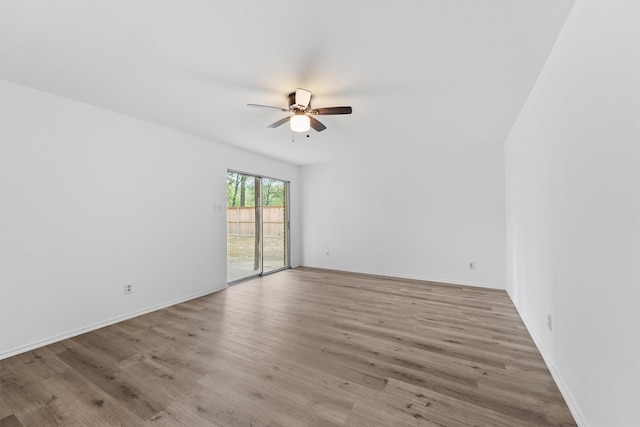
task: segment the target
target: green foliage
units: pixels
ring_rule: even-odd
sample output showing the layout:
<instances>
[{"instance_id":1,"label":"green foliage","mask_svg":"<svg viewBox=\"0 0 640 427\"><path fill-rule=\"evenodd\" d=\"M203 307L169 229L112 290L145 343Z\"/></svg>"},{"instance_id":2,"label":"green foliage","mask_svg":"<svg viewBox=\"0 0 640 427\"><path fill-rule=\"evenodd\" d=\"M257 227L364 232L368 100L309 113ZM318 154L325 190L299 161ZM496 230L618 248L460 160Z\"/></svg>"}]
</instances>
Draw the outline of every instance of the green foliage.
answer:
<instances>
[{"instance_id":1,"label":"green foliage","mask_svg":"<svg viewBox=\"0 0 640 427\"><path fill-rule=\"evenodd\" d=\"M269 179L262 179L262 184L263 206L285 206L285 183L281 181Z\"/></svg>"},{"instance_id":2,"label":"green foliage","mask_svg":"<svg viewBox=\"0 0 640 427\"><path fill-rule=\"evenodd\" d=\"M249 176L233 172L227 172L227 207L246 206L256 206L256 186L260 186L259 179ZM262 186L262 198L263 206L283 206L285 203L285 183L278 180L264 178L261 180Z\"/></svg>"}]
</instances>

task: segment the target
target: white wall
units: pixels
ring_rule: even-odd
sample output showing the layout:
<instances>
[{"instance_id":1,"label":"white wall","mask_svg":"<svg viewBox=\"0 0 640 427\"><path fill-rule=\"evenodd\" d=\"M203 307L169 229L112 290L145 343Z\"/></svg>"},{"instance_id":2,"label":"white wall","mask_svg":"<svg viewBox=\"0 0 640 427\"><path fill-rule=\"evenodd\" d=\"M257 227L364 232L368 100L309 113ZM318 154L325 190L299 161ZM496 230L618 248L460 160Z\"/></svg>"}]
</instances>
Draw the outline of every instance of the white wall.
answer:
<instances>
[{"instance_id":1,"label":"white wall","mask_svg":"<svg viewBox=\"0 0 640 427\"><path fill-rule=\"evenodd\" d=\"M226 284L226 169L231 168L292 181L292 264L299 265L299 188L297 167L102 109L0 80L0 358L88 329L158 307L223 288ZM134 294L124 296L124 282L134 282Z\"/></svg>"},{"instance_id":2,"label":"white wall","mask_svg":"<svg viewBox=\"0 0 640 427\"><path fill-rule=\"evenodd\" d=\"M393 152L377 152L373 146L357 160L303 167L303 264L308 266L500 288L504 288L506 279L504 180L504 151L502 142L492 144L451 144L417 145ZM478 263L476 269L469 271L468 262Z\"/></svg>"},{"instance_id":3,"label":"white wall","mask_svg":"<svg viewBox=\"0 0 640 427\"><path fill-rule=\"evenodd\" d=\"M541 74L506 142L508 230L508 290L541 350L581 426L640 426L640 234L639 65L638 1L577 0ZM547 329L547 312L553 316L552 332Z\"/></svg>"}]
</instances>

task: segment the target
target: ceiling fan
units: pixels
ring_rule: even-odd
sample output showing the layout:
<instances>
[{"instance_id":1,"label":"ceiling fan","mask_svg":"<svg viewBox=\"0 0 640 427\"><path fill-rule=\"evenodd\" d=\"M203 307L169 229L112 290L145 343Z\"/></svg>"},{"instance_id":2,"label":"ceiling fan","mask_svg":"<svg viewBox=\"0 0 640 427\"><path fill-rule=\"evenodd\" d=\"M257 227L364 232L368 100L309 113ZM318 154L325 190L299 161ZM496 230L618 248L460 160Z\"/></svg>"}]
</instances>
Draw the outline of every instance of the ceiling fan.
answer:
<instances>
[{"instance_id":1,"label":"ceiling fan","mask_svg":"<svg viewBox=\"0 0 640 427\"><path fill-rule=\"evenodd\" d=\"M256 104L246 104L249 107L275 109L284 112L294 114L275 122L268 126L270 128L276 128L287 122L290 122L290 127L293 132L307 132L311 127L319 133L327 128L312 115L331 115L352 114L352 106L316 108L311 108L311 101L312 95L310 91L299 88L288 96L289 102L289 107L285 108Z\"/></svg>"}]
</instances>

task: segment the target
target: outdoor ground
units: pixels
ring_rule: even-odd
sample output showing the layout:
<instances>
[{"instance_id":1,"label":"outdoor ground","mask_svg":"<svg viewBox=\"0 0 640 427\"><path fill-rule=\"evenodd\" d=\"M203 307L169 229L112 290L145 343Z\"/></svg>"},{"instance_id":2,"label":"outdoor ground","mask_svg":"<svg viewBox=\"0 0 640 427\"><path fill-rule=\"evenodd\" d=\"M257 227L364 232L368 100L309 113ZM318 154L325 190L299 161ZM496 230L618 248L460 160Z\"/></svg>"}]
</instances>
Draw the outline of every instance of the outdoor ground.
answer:
<instances>
[{"instance_id":1,"label":"outdoor ground","mask_svg":"<svg viewBox=\"0 0 640 427\"><path fill-rule=\"evenodd\" d=\"M227 236L227 281L233 281L245 277L257 274L257 270L254 269L254 258L255 236ZM285 266L285 250L283 237L265 237L263 244L263 260L265 272Z\"/></svg>"}]
</instances>

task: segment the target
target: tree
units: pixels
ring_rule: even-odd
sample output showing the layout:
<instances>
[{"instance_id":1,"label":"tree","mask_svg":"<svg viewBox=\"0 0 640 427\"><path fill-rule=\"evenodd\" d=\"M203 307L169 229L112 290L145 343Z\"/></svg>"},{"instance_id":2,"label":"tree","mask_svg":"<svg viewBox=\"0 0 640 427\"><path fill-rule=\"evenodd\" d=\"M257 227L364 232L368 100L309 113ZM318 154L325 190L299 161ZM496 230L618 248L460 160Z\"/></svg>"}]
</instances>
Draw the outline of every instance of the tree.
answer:
<instances>
[{"instance_id":1,"label":"tree","mask_svg":"<svg viewBox=\"0 0 640 427\"><path fill-rule=\"evenodd\" d=\"M227 207L246 206L255 206L255 185L253 177L233 172L227 172Z\"/></svg>"},{"instance_id":2,"label":"tree","mask_svg":"<svg viewBox=\"0 0 640 427\"><path fill-rule=\"evenodd\" d=\"M269 179L262 179L263 206L284 206L284 183L281 181Z\"/></svg>"},{"instance_id":3,"label":"tree","mask_svg":"<svg viewBox=\"0 0 640 427\"><path fill-rule=\"evenodd\" d=\"M248 176L242 175L240 179L240 206L246 206L246 184Z\"/></svg>"},{"instance_id":4,"label":"tree","mask_svg":"<svg viewBox=\"0 0 640 427\"><path fill-rule=\"evenodd\" d=\"M266 178L257 178L233 172L227 172L227 207L234 207L240 206L245 207L255 206L257 202L256 197L256 188L262 187L262 202L263 206L285 206L285 187L284 182L277 180Z\"/></svg>"},{"instance_id":5,"label":"tree","mask_svg":"<svg viewBox=\"0 0 640 427\"><path fill-rule=\"evenodd\" d=\"M227 172L227 206L230 207L235 207L240 180L241 175L231 172Z\"/></svg>"}]
</instances>

